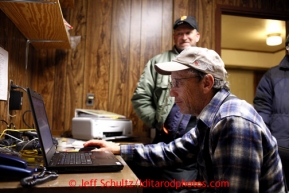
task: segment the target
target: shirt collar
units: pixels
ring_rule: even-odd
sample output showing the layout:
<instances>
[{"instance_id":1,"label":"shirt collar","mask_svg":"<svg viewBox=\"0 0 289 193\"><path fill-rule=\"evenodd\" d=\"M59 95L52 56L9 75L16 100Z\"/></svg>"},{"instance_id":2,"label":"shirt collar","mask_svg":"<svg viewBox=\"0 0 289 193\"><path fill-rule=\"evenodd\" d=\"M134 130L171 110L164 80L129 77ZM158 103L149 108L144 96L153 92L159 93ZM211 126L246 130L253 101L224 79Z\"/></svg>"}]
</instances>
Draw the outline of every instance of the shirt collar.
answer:
<instances>
[{"instance_id":1,"label":"shirt collar","mask_svg":"<svg viewBox=\"0 0 289 193\"><path fill-rule=\"evenodd\" d=\"M202 111L198 117L206 126L210 128L212 125L215 117L221 105L228 95L230 95L230 92L224 89L221 89L220 91L216 93L209 103Z\"/></svg>"}]
</instances>

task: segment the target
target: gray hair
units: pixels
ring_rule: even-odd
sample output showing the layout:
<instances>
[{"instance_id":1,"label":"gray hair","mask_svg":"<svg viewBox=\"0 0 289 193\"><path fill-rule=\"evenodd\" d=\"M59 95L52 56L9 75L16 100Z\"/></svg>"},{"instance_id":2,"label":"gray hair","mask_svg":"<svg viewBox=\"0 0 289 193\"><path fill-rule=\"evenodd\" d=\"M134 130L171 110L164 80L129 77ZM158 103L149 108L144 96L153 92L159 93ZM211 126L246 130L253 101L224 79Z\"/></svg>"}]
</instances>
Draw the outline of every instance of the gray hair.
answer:
<instances>
[{"instance_id":1,"label":"gray hair","mask_svg":"<svg viewBox=\"0 0 289 193\"><path fill-rule=\"evenodd\" d=\"M222 80L218 78L214 77L214 84L213 89L216 91L223 89L228 90L226 91L230 91L229 82L225 80ZM196 70L192 68L190 68L188 73L197 74L199 81L203 79L206 74L206 73Z\"/></svg>"}]
</instances>

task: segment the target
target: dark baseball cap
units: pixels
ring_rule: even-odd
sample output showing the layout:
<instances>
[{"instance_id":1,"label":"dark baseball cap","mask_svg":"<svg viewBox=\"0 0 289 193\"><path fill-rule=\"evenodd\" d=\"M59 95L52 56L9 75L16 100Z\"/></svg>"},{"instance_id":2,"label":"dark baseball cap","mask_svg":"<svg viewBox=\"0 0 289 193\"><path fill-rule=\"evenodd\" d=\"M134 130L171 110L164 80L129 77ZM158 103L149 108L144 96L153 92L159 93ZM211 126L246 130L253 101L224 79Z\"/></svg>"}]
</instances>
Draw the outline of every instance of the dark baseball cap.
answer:
<instances>
[{"instance_id":1,"label":"dark baseball cap","mask_svg":"<svg viewBox=\"0 0 289 193\"><path fill-rule=\"evenodd\" d=\"M191 16L183 16L181 17L175 21L174 26L173 24L173 29L175 29L180 25L184 23L186 23L190 25L192 27L198 31L198 26L197 22L195 18Z\"/></svg>"}]
</instances>

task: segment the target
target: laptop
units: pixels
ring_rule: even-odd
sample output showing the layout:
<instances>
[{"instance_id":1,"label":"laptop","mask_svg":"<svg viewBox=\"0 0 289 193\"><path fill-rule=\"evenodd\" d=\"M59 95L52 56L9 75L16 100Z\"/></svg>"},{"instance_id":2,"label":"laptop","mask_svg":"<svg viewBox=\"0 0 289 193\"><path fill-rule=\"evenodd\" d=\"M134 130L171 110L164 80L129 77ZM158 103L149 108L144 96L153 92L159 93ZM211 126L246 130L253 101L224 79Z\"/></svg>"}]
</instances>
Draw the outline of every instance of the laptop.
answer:
<instances>
[{"instance_id":1,"label":"laptop","mask_svg":"<svg viewBox=\"0 0 289 193\"><path fill-rule=\"evenodd\" d=\"M100 172L114 172L122 170L124 166L115 156L112 152L108 151L99 151L93 152L89 151L79 152L58 152L53 140L48 120L44 102L42 96L38 93L29 88L27 88L28 97L38 137L42 150L44 165L47 169L47 170L54 171L58 173L77 173Z\"/></svg>"}]
</instances>

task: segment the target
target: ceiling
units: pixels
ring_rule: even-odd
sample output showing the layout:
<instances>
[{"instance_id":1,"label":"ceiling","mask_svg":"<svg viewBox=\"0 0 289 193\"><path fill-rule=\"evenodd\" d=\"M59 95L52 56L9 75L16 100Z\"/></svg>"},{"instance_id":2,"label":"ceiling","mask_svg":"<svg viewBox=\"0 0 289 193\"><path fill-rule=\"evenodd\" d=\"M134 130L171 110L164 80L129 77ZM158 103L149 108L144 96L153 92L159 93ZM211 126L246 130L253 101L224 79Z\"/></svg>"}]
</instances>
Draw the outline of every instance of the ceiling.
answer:
<instances>
[{"instance_id":1,"label":"ceiling","mask_svg":"<svg viewBox=\"0 0 289 193\"><path fill-rule=\"evenodd\" d=\"M279 51L285 49L285 42L286 34L285 25L285 21L266 19L254 18L238 16L226 15L222 15L221 25L221 49L226 49L243 50L265 52L274 53ZM271 33L280 33L282 38L282 44L277 46L266 46L266 40L267 34Z\"/></svg>"}]
</instances>

